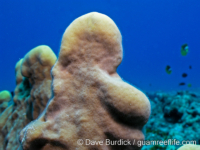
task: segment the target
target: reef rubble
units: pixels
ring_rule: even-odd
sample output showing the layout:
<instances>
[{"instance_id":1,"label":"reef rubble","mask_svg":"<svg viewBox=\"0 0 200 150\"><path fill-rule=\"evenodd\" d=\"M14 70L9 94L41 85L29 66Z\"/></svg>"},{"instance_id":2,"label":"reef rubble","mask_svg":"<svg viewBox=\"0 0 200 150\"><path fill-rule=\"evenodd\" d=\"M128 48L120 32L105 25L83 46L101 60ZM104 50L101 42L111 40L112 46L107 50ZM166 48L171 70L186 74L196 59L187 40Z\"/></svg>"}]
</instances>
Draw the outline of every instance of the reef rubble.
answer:
<instances>
[{"instance_id":1,"label":"reef rubble","mask_svg":"<svg viewBox=\"0 0 200 150\"><path fill-rule=\"evenodd\" d=\"M159 141L163 141L174 140L180 142L180 144L170 143L172 144L158 146L154 145L148 145L144 146L142 150L150 150L158 149L175 150L181 146L183 141L187 141L192 142L189 144L195 144L200 145L200 129L199 131L200 125L200 96L198 92L186 91L175 91L171 92L159 92L145 93L149 98L151 104L151 108L152 112L148 122L145 126L145 140L154 141L154 140Z\"/></svg>"}]
</instances>

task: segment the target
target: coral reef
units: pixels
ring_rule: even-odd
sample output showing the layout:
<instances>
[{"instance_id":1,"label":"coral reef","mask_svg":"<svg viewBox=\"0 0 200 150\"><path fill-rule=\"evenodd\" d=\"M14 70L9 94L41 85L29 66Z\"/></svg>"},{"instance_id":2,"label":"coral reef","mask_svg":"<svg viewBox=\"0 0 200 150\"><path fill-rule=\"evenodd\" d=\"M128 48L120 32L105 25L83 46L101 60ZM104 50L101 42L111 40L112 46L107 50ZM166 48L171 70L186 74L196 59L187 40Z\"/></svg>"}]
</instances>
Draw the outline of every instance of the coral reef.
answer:
<instances>
[{"instance_id":1,"label":"coral reef","mask_svg":"<svg viewBox=\"0 0 200 150\"><path fill-rule=\"evenodd\" d=\"M146 135L145 133L146 140L160 140L162 141L170 139L176 139L176 140L181 142L185 140L186 141L196 142L196 144L200 144L200 129L199 131L200 125L200 95L191 92L185 91L178 91L180 92L166 93L162 92L148 93L147 94L150 100L152 108L152 111L151 116L147 124L145 125L146 129ZM180 145L169 145L165 146L160 146L167 150L171 150L173 148L174 150L180 147ZM152 147L155 147L151 145L149 146L145 146L144 145L143 150L148 150Z\"/></svg>"},{"instance_id":2,"label":"coral reef","mask_svg":"<svg viewBox=\"0 0 200 150\"><path fill-rule=\"evenodd\" d=\"M170 93L158 92L144 94L139 90L123 81L117 73L116 70L122 59L122 52L121 35L115 23L107 16L99 13L93 12L80 17L71 23L65 32L63 36L58 61L52 50L47 46L43 45L35 47L24 56L15 66L16 82L13 101L10 92L6 91L0 92L0 150L62 150L71 149L90 150L105 149L120 150L124 149L143 150L195 150L200 149L199 146L190 144L179 147L182 145L141 145L137 145L137 141L144 140L162 140L175 139L179 141L195 141L195 144L200 144L200 95L187 91L182 91ZM128 140L135 144L130 145L104 144L107 139L111 141ZM95 141L104 141L101 143L86 144L86 140ZM150 104L152 109L150 119Z\"/></svg>"},{"instance_id":3,"label":"coral reef","mask_svg":"<svg viewBox=\"0 0 200 150\"><path fill-rule=\"evenodd\" d=\"M11 102L12 97L11 93L9 91L3 90L5 91L1 91L0 94L0 113L2 113L9 105L10 100Z\"/></svg>"},{"instance_id":4,"label":"coral reef","mask_svg":"<svg viewBox=\"0 0 200 150\"><path fill-rule=\"evenodd\" d=\"M5 109L5 112L4 110L2 114L1 112L0 119L0 132L1 130L0 135L0 149L2 150L6 149L4 147L5 140L6 142L5 138L8 132L9 131L5 128L4 127L8 119L12 113L13 105L9 105L11 106L7 107L7 109Z\"/></svg>"},{"instance_id":5,"label":"coral reef","mask_svg":"<svg viewBox=\"0 0 200 150\"><path fill-rule=\"evenodd\" d=\"M33 49L25 55L25 56L22 63L21 70L22 75L28 79L31 86L30 96L27 98L26 102L28 103L27 106L27 111L29 119L32 120L36 119L42 112L46 106L48 100L50 99L51 95L51 83L52 81L50 73L52 67L55 63L57 58L53 51L48 46L42 45Z\"/></svg>"},{"instance_id":6,"label":"coral reef","mask_svg":"<svg viewBox=\"0 0 200 150\"><path fill-rule=\"evenodd\" d=\"M52 82L53 96L44 111L39 117L24 128L21 133L20 138L23 150L33 150L37 149L48 150L81 149L79 150L104 149L131 149L138 150L142 148L135 144L126 146L106 145L105 143L92 145L80 144L77 143L78 139L85 141L88 139L98 141L109 139L111 140L128 139L132 141L144 140L144 135L141 130L148 120L150 113L150 104L148 98L140 91L134 87L124 82L116 72L116 68L120 63L122 59L122 54L121 35L115 23L107 16L99 13L93 12L80 17L71 23L63 35L59 57L52 70L53 81Z\"/></svg>"},{"instance_id":7,"label":"coral reef","mask_svg":"<svg viewBox=\"0 0 200 150\"><path fill-rule=\"evenodd\" d=\"M29 96L30 90L29 91L29 86L27 86L28 80L21 75L20 67L22 62L22 58L19 62L17 62L15 69L16 79L16 83L17 85L15 89L15 95L13 99L14 103L13 105L12 105L4 111L4 112L0 117L0 121L2 117L3 118L7 118L2 125L1 131L1 135L3 138L3 139L0 144L2 148L2 149L7 150L17 149L18 148L20 144L18 141L18 135L20 131L28 122L27 122L25 114L26 110L26 106L24 103L25 99ZM3 117L6 116L8 117Z\"/></svg>"},{"instance_id":8,"label":"coral reef","mask_svg":"<svg viewBox=\"0 0 200 150\"><path fill-rule=\"evenodd\" d=\"M19 134L22 129L31 121L39 116L39 115L44 109L46 105L48 100L51 96L51 79L50 72L51 68L56 61L56 57L52 50L47 46L41 46L37 47L33 49L22 59L17 63L15 68L16 80L17 85L15 89L15 95L13 99L14 103L8 108L4 112L0 117L0 120L2 120L1 127L1 133L0 138L1 136L0 145L1 145L0 149L11 150L16 149L16 150L20 147L19 138Z\"/></svg>"}]
</instances>

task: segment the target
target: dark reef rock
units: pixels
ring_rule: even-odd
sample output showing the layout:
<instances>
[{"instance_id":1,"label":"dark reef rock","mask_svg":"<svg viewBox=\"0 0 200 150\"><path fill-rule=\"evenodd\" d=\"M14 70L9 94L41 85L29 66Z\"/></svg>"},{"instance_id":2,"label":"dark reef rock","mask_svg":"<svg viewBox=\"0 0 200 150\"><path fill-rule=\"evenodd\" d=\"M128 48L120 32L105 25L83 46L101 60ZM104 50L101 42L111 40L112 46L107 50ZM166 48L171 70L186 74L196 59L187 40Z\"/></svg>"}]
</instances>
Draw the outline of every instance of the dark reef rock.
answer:
<instances>
[{"instance_id":1,"label":"dark reef rock","mask_svg":"<svg viewBox=\"0 0 200 150\"><path fill-rule=\"evenodd\" d=\"M188 140L192 141L196 141L196 144L200 144L200 129L199 131L200 125L200 98L197 93L192 93L188 91L177 91L179 92L170 93L168 94L164 92L151 93L147 93L148 98L149 97L151 104L152 108L152 112L149 120L145 127L147 128L145 128L146 136L145 134L146 139L144 140L161 140L163 141L169 139L175 139L179 141ZM160 146L159 148L174 150L181 146L175 145L168 145L166 146ZM142 148L142 150L157 149L159 149L155 146L151 145L147 145Z\"/></svg>"}]
</instances>

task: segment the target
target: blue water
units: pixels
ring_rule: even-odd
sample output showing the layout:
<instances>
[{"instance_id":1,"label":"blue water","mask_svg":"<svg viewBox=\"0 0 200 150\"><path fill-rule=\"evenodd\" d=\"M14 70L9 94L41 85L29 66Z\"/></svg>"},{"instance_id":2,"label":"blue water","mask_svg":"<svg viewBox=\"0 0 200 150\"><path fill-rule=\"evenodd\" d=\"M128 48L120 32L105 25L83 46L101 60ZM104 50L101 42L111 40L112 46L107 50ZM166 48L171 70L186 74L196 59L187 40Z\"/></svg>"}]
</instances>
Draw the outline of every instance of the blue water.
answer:
<instances>
[{"instance_id":1,"label":"blue water","mask_svg":"<svg viewBox=\"0 0 200 150\"><path fill-rule=\"evenodd\" d=\"M43 44L50 46L57 55L59 52L59 48L62 35L67 26L76 18L89 12L96 11L107 15L114 20L121 32L123 39L124 58L117 71L123 79L142 90L147 91L155 91L162 90L166 91L177 90L187 90L198 89L200 86L200 21L200 0L126 0L122 1L112 0L77 0L73 1L67 0L5 0L1 0L0 3L0 90L8 90L13 91L15 87L15 75L14 68L17 61L22 58L28 51L37 46ZM181 45L185 43L189 44L189 52L187 56L183 57L180 52ZM168 75L165 71L166 64L172 66L172 74ZM178 85L180 82L191 83L193 87L181 86ZM188 75L187 79L181 76L185 71ZM190 64L193 69L188 69Z\"/></svg>"}]
</instances>

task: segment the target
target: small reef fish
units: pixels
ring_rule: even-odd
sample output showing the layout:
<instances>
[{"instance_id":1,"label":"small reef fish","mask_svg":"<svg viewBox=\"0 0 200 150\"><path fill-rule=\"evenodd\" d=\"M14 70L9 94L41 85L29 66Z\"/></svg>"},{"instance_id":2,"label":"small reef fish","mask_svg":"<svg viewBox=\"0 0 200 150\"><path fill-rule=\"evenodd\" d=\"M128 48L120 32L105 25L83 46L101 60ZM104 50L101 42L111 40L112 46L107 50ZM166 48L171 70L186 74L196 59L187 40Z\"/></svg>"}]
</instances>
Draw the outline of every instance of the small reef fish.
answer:
<instances>
[{"instance_id":1,"label":"small reef fish","mask_svg":"<svg viewBox=\"0 0 200 150\"><path fill-rule=\"evenodd\" d=\"M182 82L178 84L180 85L178 86L182 86L185 85L185 84L186 83Z\"/></svg>"},{"instance_id":2,"label":"small reef fish","mask_svg":"<svg viewBox=\"0 0 200 150\"><path fill-rule=\"evenodd\" d=\"M184 78L188 76L187 73L183 73L182 76Z\"/></svg>"},{"instance_id":3,"label":"small reef fish","mask_svg":"<svg viewBox=\"0 0 200 150\"><path fill-rule=\"evenodd\" d=\"M192 84L190 83L188 83L188 87L192 87Z\"/></svg>"},{"instance_id":4,"label":"small reef fish","mask_svg":"<svg viewBox=\"0 0 200 150\"><path fill-rule=\"evenodd\" d=\"M192 69L192 66L190 64L189 69Z\"/></svg>"},{"instance_id":5,"label":"small reef fish","mask_svg":"<svg viewBox=\"0 0 200 150\"><path fill-rule=\"evenodd\" d=\"M181 54L182 56L186 56L189 50L188 44L183 44L181 47Z\"/></svg>"},{"instance_id":6,"label":"small reef fish","mask_svg":"<svg viewBox=\"0 0 200 150\"><path fill-rule=\"evenodd\" d=\"M168 64L165 69L165 72L166 70L167 74L171 74L172 72L172 70L170 66Z\"/></svg>"}]
</instances>

